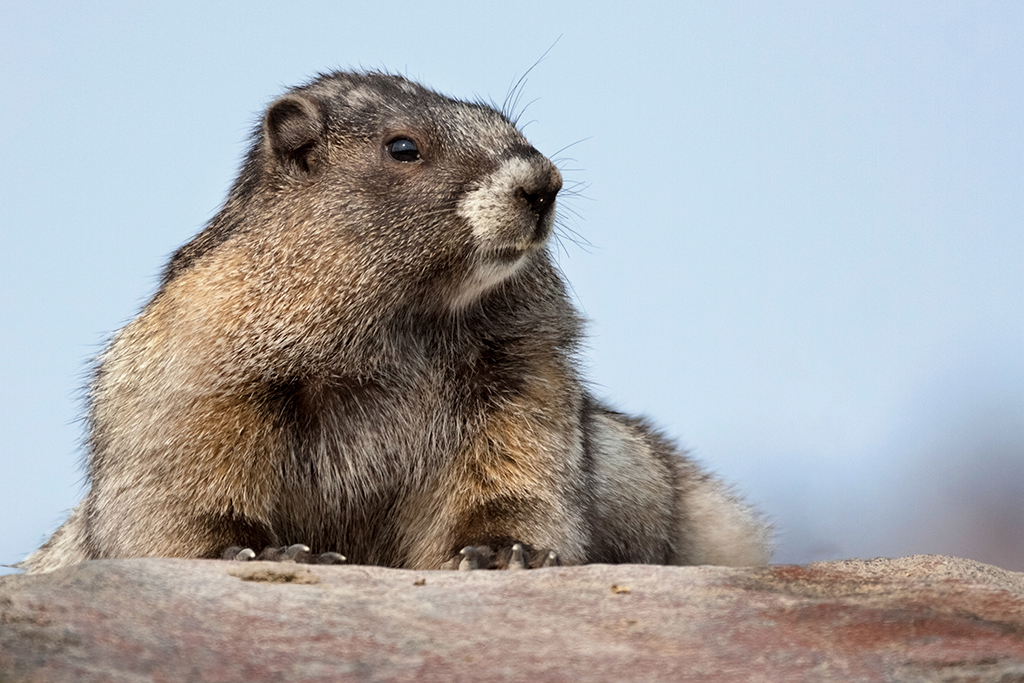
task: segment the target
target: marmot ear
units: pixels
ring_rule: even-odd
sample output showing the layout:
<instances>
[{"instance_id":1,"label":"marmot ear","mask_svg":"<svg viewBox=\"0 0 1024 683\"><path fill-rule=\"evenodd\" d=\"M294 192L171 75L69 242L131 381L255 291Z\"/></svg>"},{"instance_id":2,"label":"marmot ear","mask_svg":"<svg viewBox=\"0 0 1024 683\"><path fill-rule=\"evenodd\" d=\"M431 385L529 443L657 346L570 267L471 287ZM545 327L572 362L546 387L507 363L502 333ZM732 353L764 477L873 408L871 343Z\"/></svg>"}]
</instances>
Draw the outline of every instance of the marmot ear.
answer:
<instances>
[{"instance_id":1,"label":"marmot ear","mask_svg":"<svg viewBox=\"0 0 1024 683\"><path fill-rule=\"evenodd\" d=\"M314 102L302 95L290 94L280 98L269 107L264 120L264 136L276 161L286 169L308 175L316 172L324 126L321 112Z\"/></svg>"}]
</instances>

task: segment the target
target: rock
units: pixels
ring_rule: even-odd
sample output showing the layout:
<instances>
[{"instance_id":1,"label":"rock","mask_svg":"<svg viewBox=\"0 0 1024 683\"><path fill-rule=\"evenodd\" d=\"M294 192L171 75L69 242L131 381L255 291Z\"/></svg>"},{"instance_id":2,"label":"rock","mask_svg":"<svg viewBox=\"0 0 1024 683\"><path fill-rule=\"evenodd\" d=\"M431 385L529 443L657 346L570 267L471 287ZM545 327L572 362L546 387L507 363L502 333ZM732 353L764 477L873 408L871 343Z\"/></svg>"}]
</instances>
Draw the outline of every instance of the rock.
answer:
<instances>
[{"instance_id":1,"label":"rock","mask_svg":"<svg viewBox=\"0 0 1024 683\"><path fill-rule=\"evenodd\" d=\"M1024 681L1024 575L965 560L935 556L746 568L598 565L505 572L406 571L362 566L318 566L256 562L150 559L88 562L46 575L0 577L0 681L366 681Z\"/></svg>"}]
</instances>

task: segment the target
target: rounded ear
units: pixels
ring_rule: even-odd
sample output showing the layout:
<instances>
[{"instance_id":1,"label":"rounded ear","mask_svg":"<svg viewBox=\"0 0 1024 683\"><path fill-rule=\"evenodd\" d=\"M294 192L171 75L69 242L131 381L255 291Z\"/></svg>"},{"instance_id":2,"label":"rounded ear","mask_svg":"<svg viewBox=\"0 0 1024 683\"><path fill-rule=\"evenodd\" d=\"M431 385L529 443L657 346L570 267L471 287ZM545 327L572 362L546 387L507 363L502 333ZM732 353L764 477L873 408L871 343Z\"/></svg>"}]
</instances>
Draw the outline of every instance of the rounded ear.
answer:
<instances>
[{"instance_id":1,"label":"rounded ear","mask_svg":"<svg viewBox=\"0 0 1024 683\"><path fill-rule=\"evenodd\" d=\"M264 130L265 138L276 161L287 169L309 175L316 171L318 156L317 151L322 142L322 137L324 126L321 112L314 102L302 95L291 94L281 97L268 108L264 121Z\"/></svg>"}]
</instances>

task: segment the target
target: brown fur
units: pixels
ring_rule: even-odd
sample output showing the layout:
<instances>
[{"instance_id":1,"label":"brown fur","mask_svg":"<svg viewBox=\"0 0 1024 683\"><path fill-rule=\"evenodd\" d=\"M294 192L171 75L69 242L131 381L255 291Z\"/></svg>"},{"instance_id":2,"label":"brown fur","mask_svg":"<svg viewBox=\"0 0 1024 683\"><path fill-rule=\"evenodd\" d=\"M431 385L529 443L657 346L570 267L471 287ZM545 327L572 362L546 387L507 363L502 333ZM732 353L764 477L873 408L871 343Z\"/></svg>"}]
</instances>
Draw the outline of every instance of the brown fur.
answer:
<instances>
[{"instance_id":1,"label":"brown fur","mask_svg":"<svg viewBox=\"0 0 1024 683\"><path fill-rule=\"evenodd\" d=\"M22 566L42 572L90 558L153 556L218 557L229 546L308 544L315 552L340 551L352 562L424 569L448 567L466 545L491 547L502 566L520 541L535 565L553 548L564 562L751 563L767 561L767 529L751 512L644 423L609 411L588 395L574 359L581 325L545 248L561 177L503 114L485 105L450 100L396 75L335 73L293 90L270 106L225 206L205 230L175 254L153 299L100 356L90 392L88 493L64 525ZM391 142L413 140L420 158L396 158Z\"/></svg>"}]
</instances>

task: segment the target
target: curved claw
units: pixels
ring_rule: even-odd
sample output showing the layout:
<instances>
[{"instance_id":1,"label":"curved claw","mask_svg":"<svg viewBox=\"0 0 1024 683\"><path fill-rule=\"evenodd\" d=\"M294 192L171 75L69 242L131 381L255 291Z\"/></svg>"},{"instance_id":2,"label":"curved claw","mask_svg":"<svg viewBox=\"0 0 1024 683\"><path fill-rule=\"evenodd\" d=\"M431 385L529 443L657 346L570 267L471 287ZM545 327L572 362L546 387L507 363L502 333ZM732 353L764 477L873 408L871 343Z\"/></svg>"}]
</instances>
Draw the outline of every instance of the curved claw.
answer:
<instances>
[{"instance_id":1,"label":"curved claw","mask_svg":"<svg viewBox=\"0 0 1024 683\"><path fill-rule=\"evenodd\" d=\"M239 550L232 559L236 561L251 561L256 557L256 553L252 549L248 548L244 548Z\"/></svg>"},{"instance_id":2,"label":"curved claw","mask_svg":"<svg viewBox=\"0 0 1024 683\"><path fill-rule=\"evenodd\" d=\"M229 546L222 552L221 559L226 560L235 560L238 553L244 549L240 546L234 545L236 546Z\"/></svg>"},{"instance_id":3,"label":"curved claw","mask_svg":"<svg viewBox=\"0 0 1024 683\"><path fill-rule=\"evenodd\" d=\"M309 547L303 544L293 544L285 549L284 554L280 561L289 562L289 561L294 562L300 559L304 559L302 555L308 555L310 551Z\"/></svg>"},{"instance_id":4,"label":"curved claw","mask_svg":"<svg viewBox=\"0 0 1024 683\"><path fill-rule=\"evenodd\" d=\"M522 544L516 542L512 547L512 554L507 567L510 570L526 569L527 567L524 555L524 550Z\"/></svg>"},{"instance_id":5,"label":"curved claw","mask_svg":"<svg viewBox=\"0 0 1024 683\"><path fill-rule=\"evenodd\" d=\"M557 553L553 551L549 551L540 566L545 567L561 566L561 561Z\"/></svg>"},{"instance_id":6,"label":"curved claw","mask_svg":"<svg viewBox=\"0 0 1024 683\"><path fill-rule=\"evenodd\" d=\"M317 562L320 564L341 564L346 561L346 557L336 552L326 552L318 555Z\"/></svg>"},{"instance_id":7,"label":"curved claw","mask_svg":"<svg viewBox=\"0 0 1024 683\"><path fill-rule=\"evenodd\" d=\"M466 546L459 552L462 557L457 570L464 571L474 570L479 568L478 556L475 550L472 546Z\"/></svg>"}]
</instances>

